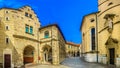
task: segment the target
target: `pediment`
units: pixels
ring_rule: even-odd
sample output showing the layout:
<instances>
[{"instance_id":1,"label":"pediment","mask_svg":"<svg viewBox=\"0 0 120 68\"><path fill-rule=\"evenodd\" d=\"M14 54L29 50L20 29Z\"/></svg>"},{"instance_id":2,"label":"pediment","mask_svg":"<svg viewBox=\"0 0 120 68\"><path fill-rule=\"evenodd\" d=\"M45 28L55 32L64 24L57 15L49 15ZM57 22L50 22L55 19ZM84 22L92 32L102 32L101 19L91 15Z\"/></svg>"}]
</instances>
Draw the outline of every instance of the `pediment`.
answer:
<instances>
[{"instance_id":1,"label":"pediment","mask_svg":"<svg viewBox=\"0 0 120 68\"><path fill-rule=\"evenodd\" d=\"M106 14L104 17L104 19L108 19L109 18L113 19L115 15L116 14Z\"/></svg>"},{"instance_id":2,"label":"pediment","mask_svg":"<svg viewBox=\"0 0 120 68\"><path fill-rule=\"evenodd\" d=\"M105 44L106 45L117 44L118 42L118 40L114 38L109 37Z\"/></svg>"}]
</instances>

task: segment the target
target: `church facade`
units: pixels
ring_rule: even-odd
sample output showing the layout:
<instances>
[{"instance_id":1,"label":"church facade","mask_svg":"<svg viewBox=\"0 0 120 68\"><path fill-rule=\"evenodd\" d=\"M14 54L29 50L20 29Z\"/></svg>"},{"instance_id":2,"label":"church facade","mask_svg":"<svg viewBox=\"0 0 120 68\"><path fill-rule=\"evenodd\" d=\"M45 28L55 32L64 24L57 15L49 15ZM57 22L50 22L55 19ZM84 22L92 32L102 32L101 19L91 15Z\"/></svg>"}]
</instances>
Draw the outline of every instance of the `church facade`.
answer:
<instances>
[{"instance_id":1,"label":"church facade","mask_svg":"<svg viewBox=\"0 0 120 68\"><path fill-rule=\"evenodd\" d=\"M120 29L120 10L118 10L120 7L120 1L118 0L99 0L99 5L98 7L100 12L98 14L98 44L99 58L99 62L106 64L114 64L112 65L120 66L120 51L119 53L120 49L120 31L117 30Z\"/></svg>"},{"instance_id":2,"label":"church facade","mask_svg":"<svg viewBox=\"0 0 120 68\"><path fill-rule=\"evenodd\" d=\"M96 22L96 28L95 32L96 31L95 35L96 39L95 37L96 44L95 45L97 53L96 54L96 62L102 63L104 64L108 64L117 65L115 66L120 67L120 42L119 44L120 38L120 30L119 32L120 26L119 28L120 24L120 9L119 11L120 5L120 1L118 0L98 0L98 6L99 12L95 13L92 14L96 15L96 16L95 20L96 18L95 24ZM89 42L87 43L83 43L86 42L88 40L92 41L90 40L92 39L88 38L84 39L85 35L86 35L85 32L86 29L84 25L81 25L82 29L81 32L82 30L82 46L80 47L83 47L83 53L85 54L84 51L89 49L84 49L84 48L88 48L92 47L86 44L90 44ZM85 22L88 23L89 25L89 22ZM89 16L84 16L87 17ZM87 18L88 19L91 17ZM91 35L87 36L88 37Z\"/></svg>"}]
</instances>

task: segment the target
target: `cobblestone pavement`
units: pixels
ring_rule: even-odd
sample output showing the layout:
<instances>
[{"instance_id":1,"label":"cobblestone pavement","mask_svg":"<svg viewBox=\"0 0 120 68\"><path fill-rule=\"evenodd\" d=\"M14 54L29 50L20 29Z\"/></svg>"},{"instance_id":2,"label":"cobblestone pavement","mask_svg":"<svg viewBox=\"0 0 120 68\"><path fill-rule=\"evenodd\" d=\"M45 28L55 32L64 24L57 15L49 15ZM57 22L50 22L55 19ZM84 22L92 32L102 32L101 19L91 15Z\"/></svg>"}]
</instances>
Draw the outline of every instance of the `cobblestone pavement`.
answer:
<instances>
[{"instance_id":1,"label":"cobblestone pavement","mask_svg":"<svg viewBox=\"0 0 120 68\"><path fill-rule=\"evenodd\" d=\"M29 68L114 68L116 67L104 65L95 63L89 63L84 61L78 57L69 57L71 58L67 58L64 60L65 61L61 63L63 64L56 66L58 65L54 66L56 65L37 65L26 67Z\"/></svg>"}]
</instances>

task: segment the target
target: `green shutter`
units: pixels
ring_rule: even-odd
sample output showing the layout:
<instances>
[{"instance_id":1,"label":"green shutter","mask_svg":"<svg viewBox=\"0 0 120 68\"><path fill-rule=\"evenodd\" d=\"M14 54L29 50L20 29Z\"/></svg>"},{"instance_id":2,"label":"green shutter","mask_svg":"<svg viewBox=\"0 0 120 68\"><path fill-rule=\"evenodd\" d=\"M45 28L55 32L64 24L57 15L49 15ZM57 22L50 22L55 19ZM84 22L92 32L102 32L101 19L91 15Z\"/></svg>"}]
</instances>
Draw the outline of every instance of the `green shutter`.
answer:
<instances>
[{"instance_id":1,"label":"green shutter","mask_svg":"<svg viewBox=\"0 0 120 68\"><path fill-rule=\"evenodd\" d=\"M45 38L49 38L49 36L47 35L45 35Z\"/></svg>"},{"instance_id":2,"label":"green shutter","mask_svg":"<svg viewBox=\"0 0 120 68\"><path fill-rule=\"evenodd\" d=\"M30 34L33 34L33 28L34 27L30 26Z\"/></svg>"},{"instance_id":3,"label":"green shutter","mask_svg":"<svg viewBox=\"0 0 120 68\"><path fill-rule=\"evenodd\" d=\"M29 33L29 26L27 24L25 28L26 33Z\"/></svg>"},{"instance_id":4,"label":"green shutter","mask_svg":"<svg viewBox=\"0 0 120 68\"><path fill-rule=\"evenodd\" d=\"M49 38L49 32L47 30L44 35L44 38Z\"/></svg>"}]
</instances>

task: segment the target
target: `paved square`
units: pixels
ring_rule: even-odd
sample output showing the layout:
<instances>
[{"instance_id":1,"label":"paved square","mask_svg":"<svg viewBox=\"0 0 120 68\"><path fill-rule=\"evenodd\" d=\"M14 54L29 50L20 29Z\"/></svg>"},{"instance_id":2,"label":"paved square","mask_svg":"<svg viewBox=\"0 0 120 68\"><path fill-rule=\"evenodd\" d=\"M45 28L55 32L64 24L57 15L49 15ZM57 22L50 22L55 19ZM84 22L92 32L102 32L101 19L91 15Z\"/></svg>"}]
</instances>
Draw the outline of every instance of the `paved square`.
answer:
<instances>
[{"instance_id":1,"label":"paved square","mask_svg":"<svg viewBox=\"0 0 120 68\"><path fill-rule=\"evenodd\" d=\"M69 57L71 58L66 58L63 63L60 64L62 65L55 65L57 66L53 65L37 65L29 66L26 68L114 68L116 67L104 65L95 63L89 63L84 61L78 57Z\"/></svg>"}]
</instances>

